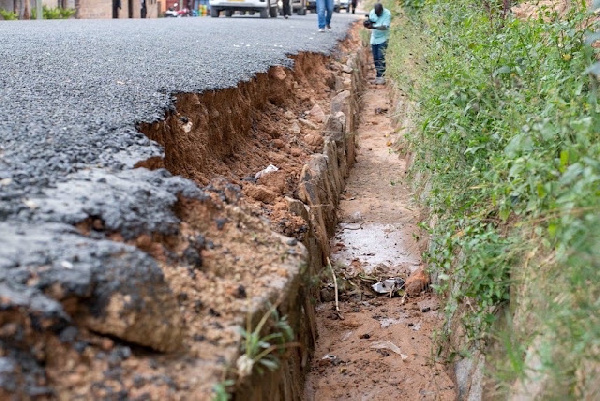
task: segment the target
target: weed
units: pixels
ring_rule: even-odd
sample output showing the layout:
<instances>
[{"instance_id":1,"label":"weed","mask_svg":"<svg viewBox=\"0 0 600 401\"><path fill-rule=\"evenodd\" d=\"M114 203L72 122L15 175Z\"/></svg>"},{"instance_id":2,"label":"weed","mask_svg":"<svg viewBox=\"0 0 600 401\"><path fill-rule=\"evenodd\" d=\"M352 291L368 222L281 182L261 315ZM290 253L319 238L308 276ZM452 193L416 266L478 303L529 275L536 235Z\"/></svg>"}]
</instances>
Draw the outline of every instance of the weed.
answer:
<instances>
[{"instance_id":1,"label":"weed","mask_svg":"<svg viewBox=\"0 0 600 401\"><path fill-rule=\"evenodd\" d=\"M241 347L242 355L238 358L237 363L238 373L241 379L250 376L255 369L259 374L263 374L265 368L271 371L277 370L280 364L279 357L286 348L295 344L290 343L294 338L294 334L292 329L287 322L287 316L280 316L276 308L273 307L264 314L258 324L253 329L249 315L246 328L240 327L240 332L242 339ZM270 317L272 321L267 334L263 333Z\"/></svg>"},{"instance_id":2,"label":"weed","mask_svg":"<svg viewBox=\"0 0 600 401\"><path fill-rule=\"evenodd\" d=\"M231 399L231 396L229 392L228 388L234 386L235 381L231 380L225 380L214 385L212 390L214 395L213 397L213 401L227 401Z\"/></svg>"}]
</instances>

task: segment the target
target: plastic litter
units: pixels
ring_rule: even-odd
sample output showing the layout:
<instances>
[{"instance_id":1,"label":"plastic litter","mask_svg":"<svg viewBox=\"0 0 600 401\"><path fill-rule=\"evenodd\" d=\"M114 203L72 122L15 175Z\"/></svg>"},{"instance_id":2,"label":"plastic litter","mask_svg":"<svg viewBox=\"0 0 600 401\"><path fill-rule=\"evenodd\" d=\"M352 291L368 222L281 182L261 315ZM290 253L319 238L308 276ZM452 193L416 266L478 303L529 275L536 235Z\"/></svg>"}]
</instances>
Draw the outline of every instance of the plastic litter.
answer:
<instances>
[{"instance_id":1,"label":"plastic litter","mask_svg":"<svg viewBox=\"0 0 600 401\"><path fill-rule=\"evenodd\" d=\"M374 291L380 294L391 294L395 292L404 288L405 283L403 279L399 278L391 278L386 280L374 283L372 287Z\"/></svg>"},{"instance_id":2,"label":"plastic litter","mask_svg":"<svg viewBox=\"0 0 600 401\"><path fill-rule=\"evenodd\" d=\"M272 164L269 164L266 168L260 171L255 174L255 179L258 179L263 176L272 172L278 171L279 169L279 168Z\"/></svg>"},{"instance_id":3,"label":"plastic litter","mask_svg":"<svg viewBox=\"0 0 600 401\"><path fill-rule=\"evenodd\" d=\"M404 361L409 358L408 357L407 355L401 353L401 351L399 347L390 341L376 341L378 342L374 342L371 346L372 349L387 349L401 356L402 360Z\"/></svg>"}]
</instances>

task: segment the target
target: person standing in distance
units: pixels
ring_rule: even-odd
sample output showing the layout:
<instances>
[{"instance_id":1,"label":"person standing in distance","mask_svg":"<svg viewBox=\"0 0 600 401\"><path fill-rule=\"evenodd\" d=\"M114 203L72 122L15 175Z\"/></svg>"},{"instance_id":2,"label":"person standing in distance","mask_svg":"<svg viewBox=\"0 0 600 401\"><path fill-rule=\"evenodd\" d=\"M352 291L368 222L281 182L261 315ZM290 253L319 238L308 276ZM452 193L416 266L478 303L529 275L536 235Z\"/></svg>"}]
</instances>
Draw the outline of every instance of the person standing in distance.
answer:
<instances>
[{"instance_id":1,"label":"person standing in distance","mask_svg":"<svg viewBox=\"0 0 600 401\"><path fill-rule=\"evenodd\" d=\"M334 5L333 4L333 0L316 0L316 9L317 13L318 23L319 32L325 32L325 28L328 30L332 30L330 25L333 12Z\"/></svg>"},{"instance_id":2,"label":"person standing in distance","mask_svg":"<svg viewBox=\"0 0 600 401\"><path fill-rule=\"evenodd\" d=\"M291 1L293 0L283 0L283 14L285 19L287 19L292 14L291 5Z\"/></svg>"},{"instance_id":3,"label":"person standing in distance","mask_svg":"<svg viewBox=\"0 0 600 401\"><path fill-rule=\"evenodd\" d=\"M384 8L381 3L376 3L368 15L368 19L371 23L369 29L372 29L370 41L376 72L375 84L380 85L385 84L386 60L385 59L390 34L391 14L389 10Z\"/></svg>"}]
</instances>

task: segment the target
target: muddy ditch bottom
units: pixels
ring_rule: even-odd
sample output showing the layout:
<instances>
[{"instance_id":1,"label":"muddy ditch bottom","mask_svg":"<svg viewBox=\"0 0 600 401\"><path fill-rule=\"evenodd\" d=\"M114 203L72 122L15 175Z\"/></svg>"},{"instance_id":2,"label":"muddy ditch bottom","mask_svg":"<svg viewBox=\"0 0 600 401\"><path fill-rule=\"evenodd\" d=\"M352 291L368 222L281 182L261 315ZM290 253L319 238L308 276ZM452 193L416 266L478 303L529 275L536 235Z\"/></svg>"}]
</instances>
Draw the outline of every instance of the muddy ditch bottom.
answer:
<instances>
[{"instance_id":1,"label":"muddy ditch bottom","mask_svg":"<svg viewBox=\"0 0 600 401\"><path fill-rule=\"evenodd\" d=\"M331 267L322 272L321 302L316 308L317 331L319 336L304 395L306 400L383 400L396 399L423 400L456 400L455 386L444 365L434 358L434 333L441 323L439 299L428 289L428 282L420 256L423 246L418 235L419 208L412 204L412 196L403 182L405 163L393 149L402 134L393 126L389 115L395 104L385 87L369 85L363 94L362 116L358 129L359 149L356 162L349 176L338 211L340 220L332 240ZM376 294L371 288L373 283L390 277L406 279L406 287L390 296ZM336 285L339 297L336 304L335 295ZM370 71L367 76L375 75Z\"/></svg>"}]
</instances>

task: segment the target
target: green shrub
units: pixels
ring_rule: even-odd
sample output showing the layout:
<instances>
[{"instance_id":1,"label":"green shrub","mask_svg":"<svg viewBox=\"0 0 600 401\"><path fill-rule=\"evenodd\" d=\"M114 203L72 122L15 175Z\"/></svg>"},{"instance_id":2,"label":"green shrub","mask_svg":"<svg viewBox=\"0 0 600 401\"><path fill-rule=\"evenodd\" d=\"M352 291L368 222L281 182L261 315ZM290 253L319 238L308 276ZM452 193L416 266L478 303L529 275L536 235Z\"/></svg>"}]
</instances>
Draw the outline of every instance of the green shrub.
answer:
<instances>
[{"instance_id":1,"label":"green shrub","mask_svg":"<svg viewBox=\"0 0 600 401\"><path fill-rule=\"evenodd\" d=\"M12 12L2 9L0 9L0 16L1 16L3 20L14 20L18 19L18 17L17 13Z\"/></svg>"},{"instance_id":2,"label":"green shrub","mask_svg":"<svg viewBox=\"0 0 600 401\"><path fill-rule=\"evenodd\" d=\"M44 5L43 8L43 19L67 19L75 14L75 9L67 9L58 7L52 8L48 7ZM31 19L36 19L37 14L35 9L33 9L31 15Z\"/></svg>"},{"instance_id":3,"label":"green shrub","mask_svg":"<svg viewBox=\"0 0 600 401\"><path fill-rule=\"evenodd\" d=\"M515 331L506 347L506 359L515 357L511 350L526 350L535 337L541 339L535 351L542 362L541 371L557 386L545 389L567 399L582 395L581 372L586 362L600 360L600 211L600 108L597 103L597 81L585 71L594 63L594 48L585 44L587 17L584 2L571 2L570 12L560 16L547 9L540 18L524 21L503 14L501 1L486 9L478 0L436 1L426 1L418 14L393 30L389 48L390 72L418 105L418 126L406 136L414 161L410 173L412 177L426 177L428 188L423 197L437 224L422 225L430 230L431 246L425 257L433 273L440 278L436 288L449 298L446 311L449 318L460 306L467 311L462 321L473 344L490 339L491 330L503 304L531 303L529 315L509 329ZM514 371L510 378L525 374L521 364L511 361L501 365Z\"/></svg>"}]
</instances>

